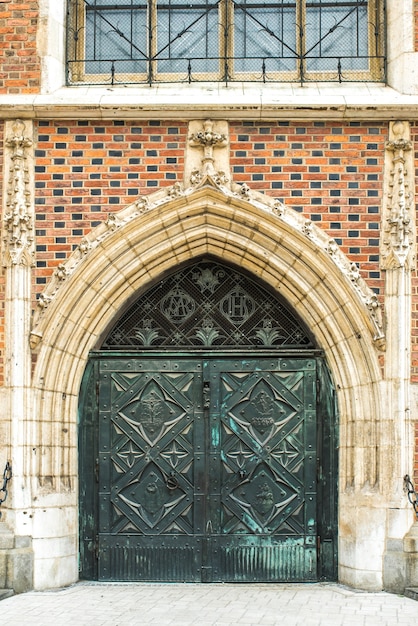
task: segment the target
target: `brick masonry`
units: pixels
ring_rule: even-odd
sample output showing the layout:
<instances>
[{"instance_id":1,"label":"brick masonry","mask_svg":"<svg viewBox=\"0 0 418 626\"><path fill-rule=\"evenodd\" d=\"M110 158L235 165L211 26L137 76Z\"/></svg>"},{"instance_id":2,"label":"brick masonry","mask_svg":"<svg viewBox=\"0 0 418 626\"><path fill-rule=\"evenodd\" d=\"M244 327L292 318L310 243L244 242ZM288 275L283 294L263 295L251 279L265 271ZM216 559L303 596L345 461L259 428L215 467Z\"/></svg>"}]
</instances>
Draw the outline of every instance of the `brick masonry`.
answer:
<instances>
[{"instance_id":1,"label":"brick masonry","mask_svg":"<svg viewBox=\"0 0 418 626\"><path fill-rule=\"evenodd\" d=\"M161 187L172 185L183 177L185 144L187 133L186 123L152 121L139 124L117 121L94 123L84 121L60 123L40 121L37 128L36 165L35 169L37 265L34 288L35 295L43 290L54 268L65 260L80 241L92 228L104 220L107 214L115 212L132 203L139 195L150 193Z\"/></svg>"},{"instance_id":2,"label":"brick masonry","mask_svg":"<svg viewBox=\"0 0 418 626\"><path fill-rule=\"evenodd\" d=\"M0 4L0 61L1 65L0 80L0 94L24 94L40 92L40 61L37 51L38 2L21 0L12 1L2 0Z\"/></svg>"},{"instance_id":3,"label":"brick masonry","mask_svg":"<svg viewBox=\"0 0 418 626\"><path fill-rule=\"evenodd\" d=\"M386 124L372 124L366 125L356 122L343 125L339 123L312 122L306 123L281 122L273 125L257 123L231 127L231 162L233 177L236 182L245 182L255 189L269 193L297 211L301 212L335 239L345 254L353 261L359 264L364 278L377 294L383 295L383 281L379 269L379 242L380 210L382 195L384 145L388 131Z\"/></svg>"},{"instance_id":4,"label":"brick masonry","mask_svg":"<svg viewBox=\"0 0 418 626\"><path fill-rule=\"evenodd\" d=\"M379 230L383 169L384 145L387 135L387 125L360 126L356 123L343 126L314 123L282 123L267 126L263 124L230 125L232 177L237 182L245 182L253 188L279 198L287 205L304 214L334 238L349 258L360 265L364 277L377 294L383 295L383 280L379 270ZM54 268L64 260L85 234L104 219L107 213L114 212L131 203L140 194L150 193L162 186L171 185L182 178L187 127L186 123L153 121L143 124L117 121L52 123L40 121L37 128L36 165L35 180L36 206L37 264L34 293L41 292Z\"/></svg>"}]
</instances>

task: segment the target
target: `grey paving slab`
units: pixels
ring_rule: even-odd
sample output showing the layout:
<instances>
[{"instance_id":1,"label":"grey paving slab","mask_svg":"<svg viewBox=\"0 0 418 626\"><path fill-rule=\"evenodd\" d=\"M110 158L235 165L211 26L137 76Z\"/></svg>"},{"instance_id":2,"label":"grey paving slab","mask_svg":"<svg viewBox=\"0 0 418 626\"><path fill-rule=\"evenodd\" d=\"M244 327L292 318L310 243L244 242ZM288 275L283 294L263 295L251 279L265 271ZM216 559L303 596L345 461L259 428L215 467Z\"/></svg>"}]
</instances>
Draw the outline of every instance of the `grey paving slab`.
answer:
<instances>
[{"instance_id":1,"label":"grey paving slab","mask_svg":"<svg viewBox=\"0 0 418 626\"><path fill-rule=\"evenodd\" d=\"M410 598L384 593L370 593L354 590L335 584L255 584L251 585L227 584L194 585L188 584L167 584L79 583L73 586L58 590L26 593L2 600L0 604L0 625L15 626L203 626L269 626L273 625L294 626L415 626L418 622L418 603Z\"/></svg>"}]
</instances>

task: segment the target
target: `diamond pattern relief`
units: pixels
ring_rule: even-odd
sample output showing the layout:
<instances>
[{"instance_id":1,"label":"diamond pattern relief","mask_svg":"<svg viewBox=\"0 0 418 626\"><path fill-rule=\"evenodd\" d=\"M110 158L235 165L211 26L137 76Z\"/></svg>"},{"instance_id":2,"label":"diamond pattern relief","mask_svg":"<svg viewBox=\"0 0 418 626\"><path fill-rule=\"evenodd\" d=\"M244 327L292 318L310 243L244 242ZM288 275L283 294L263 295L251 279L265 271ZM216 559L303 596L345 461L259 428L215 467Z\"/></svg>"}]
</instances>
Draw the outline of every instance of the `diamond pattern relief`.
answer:
<instances>
[{"instance_id":1,"label":"diamond pattern relief","mask_svg":"<svg viewBox=\"0 0 418 626\"><path fill-rule=\"evenodd\" d=\"M125 407L121 413L128 422L136 426L144 438L150 445L154 445L167 428L171 427L173 423L181 419L184 415L184 411L183 407L175 403L171 397L157 384L155 380L150 380L138 394L137 398Z\"/></svg>"},{"instance_id":2,"label":"diamond pattern relief","mask_svg":"<svg viewBox=\"0 0 418 626\"><path fill-rule=\"evenodd\" d=\"M221 443L223 471L222 480L222 528L224 533L243 534L260 533L293 535L304 534L305 502L303 481L304 437L303 388L303 376L279 372L246 372L222 373L222 389L224 411Z\"/></svg>"},{"instance_id":3,"label":"diamond pattern relief","mask_svg":"<svg viewBox=\"0 0 418 626\"><path fill-rule=\"evenodd\" d=\"M163 517L168 515L179 502L185 497L185 493L180 489L172 490L167 487L164 475L155 465L149 465L145 470L139 479L131 483L120 492L120 498L128 504L142 519L152 529Z\"/></svg>"},{"instance_id":4,"label":"diamond pattern relief","mask_svg":"<svg viewBox=\"0 0 418 626\"><path fill-rule=\"evenodd\" d=\"M294 509L297 501L297 493L287 484L279 480L272 470L262 463L257 469L251 477L243 482L231 491L231 498L230 507L237 512L238 516L249 520L256 521L261 530L265 532L268 524L271 532L273 524L277 524L277 517L287 506L289 512ZM288 506L292 503L291 508Z\"/></svg>"},{"instance_id":5,"label":"diamond pattern relief","mask_svg":"<svg viewBox=\"0 0 418 626\"><path fill-rule=\"evenodd\" d=\"M130 375L112 374L112 388L115 394L110 425L111 456L112 462L108 479L111 485L111 498L110 525L113 533L124 533L128 527L131 533L148 534L170 532L187 534L192 531L193 505L193 422L191 409L196 386L196 373L186 372L169 372L165 373L145 371Z\"/></svg>"},{"instance_id":6,"label":"diamond pattern relief","mask_svg":"<svg viewBox=\"0 0 418 626\"><path fill-rule=\"evenodd\" d=\"M296 412L293 408L280 394L275 388L264 379L262 379L250 386L244 397L236 404L230 407L229 413L239 424L250 432L251 436L258 440L261 444L265 444L275 435L277 431L293 418Z\"/></svg>"},{"instance_id":7,"label":"diamond pattern relief","mask_svg":"<svg viewBox=\"0 0 418 626\"><path fill-rule=\"evenodd\" d=\"M135 366L145 368L133 374L125 372L112 372L102 396L100 419L100 536L104 546L111 545L116 553L122 545L120 567L132 568L134 580L138 564L150 559L162 577L170 578L187 552L188 568L211 567L217 577L227 557L247 581L253 579L255 568L265 567L264 580L268 580L274 568L271 547L280 555L283 546L299 546L303 568L305 550L311 550L314 543L316 506L315 483L315 441L315 378L310 370L312 361L306 360L305 372L283 371L289 364L273 358L240 360L220 359L174 361L145 359ZM207 275L202 287L206 294L210 292ZM241 307L236 314L247 313Z\"/></svg>"}]
</instances>

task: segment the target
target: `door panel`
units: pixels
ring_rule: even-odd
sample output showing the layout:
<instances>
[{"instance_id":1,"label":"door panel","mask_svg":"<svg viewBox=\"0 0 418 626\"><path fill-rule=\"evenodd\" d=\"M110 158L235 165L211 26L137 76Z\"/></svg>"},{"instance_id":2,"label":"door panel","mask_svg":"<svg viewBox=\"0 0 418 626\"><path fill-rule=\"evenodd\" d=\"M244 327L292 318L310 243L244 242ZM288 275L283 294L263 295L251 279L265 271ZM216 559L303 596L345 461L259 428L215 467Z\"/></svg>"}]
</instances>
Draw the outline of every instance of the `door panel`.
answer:
<instances>
[{"instance_id":1,"label":"door panel","mask_svg":"<svg viewBox=\"0 0 418 626\"><path fill-rule=\"evenodd\" d=\"M316 359L211 359L205 360L121 359L100 360L99 419L99 580L210 581L246 581L315 580L317 576L316 535Z\"/></svg>"},{"instance_id":2,"label":"door panel","mask_svg":"<svg viewBox=\"0 0 418 626\"><path fill-rule=\"evenodd\" d=\"M219 469L211 468L210 475L219 476L219 515L216 526L220 534L214 539L213 579L228 581L316 580L316 423L315 402L316 380L314 359L292 362L288 360L269 360L223 361L210 363L211 379L214 383L212 421L219 421ZM216 451L210 453L212 463L216 463Z\"/></svg>"},{"instance_id":3,"label":"door panel","mask_svg":"<svg viewBox=\"0 0 418 626\"><path fill-rule=\"evenodd\" d=\"M201 400L202 380L201 365L197 363L161 361L143 360L139 362L114 360L101 362L99 444L99 580L200 580L201 543L203 510L202 496L195 487L203 475L204 459L198 441L203 441Z\"/></svg>"}]
</instances>

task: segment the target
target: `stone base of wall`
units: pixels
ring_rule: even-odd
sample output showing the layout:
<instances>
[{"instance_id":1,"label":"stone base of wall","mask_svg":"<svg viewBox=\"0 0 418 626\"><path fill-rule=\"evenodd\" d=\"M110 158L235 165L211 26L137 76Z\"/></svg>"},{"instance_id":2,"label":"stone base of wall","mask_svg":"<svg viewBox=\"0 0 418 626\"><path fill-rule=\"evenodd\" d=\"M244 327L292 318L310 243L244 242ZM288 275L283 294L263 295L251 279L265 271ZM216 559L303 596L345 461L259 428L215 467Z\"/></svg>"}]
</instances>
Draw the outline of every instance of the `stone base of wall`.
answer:
<instances>
[{"instance_id":1,"label":"stone base of wall","mask_svg":"<svg viewBox=\"0 0 418 626\"><path fill-rule=\"evenodd\" d=\"M385 590L394 593L405 593L408 588L418 588L418 521L413 524L411 528L405 536L403 540L388 540L386 551L384 555L383 568L384 575L383 580Z\"/></svg>"},{"instance_id":2,"label":"stone base of wall","mask_svg":"<svg viewBox=\"0 0 418 626\"><path fill-rule=\"evenodd\" d=\"M0 590L10 593L22 593L33 589L33 554L30 537L15 537L5 523L0 523Z\"/></svg>"}]
</instances>

